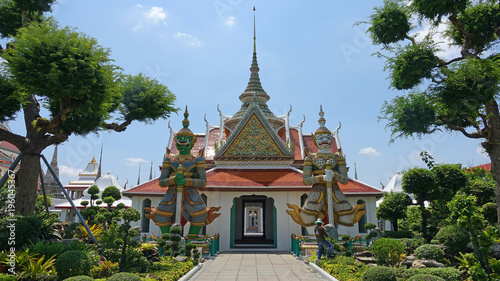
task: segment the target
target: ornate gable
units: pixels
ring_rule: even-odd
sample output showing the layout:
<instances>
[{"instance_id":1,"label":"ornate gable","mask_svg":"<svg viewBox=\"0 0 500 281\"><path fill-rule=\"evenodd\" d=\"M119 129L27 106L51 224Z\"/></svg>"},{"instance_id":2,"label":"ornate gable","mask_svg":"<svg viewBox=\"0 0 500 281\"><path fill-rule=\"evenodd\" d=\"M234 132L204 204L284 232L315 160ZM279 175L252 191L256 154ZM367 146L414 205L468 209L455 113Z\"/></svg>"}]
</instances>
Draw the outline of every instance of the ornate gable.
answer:
<instances>
[{"instance_id":1,"label":"ornate gable","mask_svg":"<svg viewBox=\"0 0 500 281\"><path fill-rule=\"evenodd\" d=\"M218 167L221 161L235 161L256 160L259 166L278 165L276 161L289 160L293 161L293 153L291 150L272 128L267 120L256 106L251 106L241 121L225 142L216 153L215 158ZM258 160L276 162L273 164L269 163L265 164ZM245 166L254 164L246 162ZM240 166L239 164L231 163L234 165Z\"/></svg>"}]
</instances>

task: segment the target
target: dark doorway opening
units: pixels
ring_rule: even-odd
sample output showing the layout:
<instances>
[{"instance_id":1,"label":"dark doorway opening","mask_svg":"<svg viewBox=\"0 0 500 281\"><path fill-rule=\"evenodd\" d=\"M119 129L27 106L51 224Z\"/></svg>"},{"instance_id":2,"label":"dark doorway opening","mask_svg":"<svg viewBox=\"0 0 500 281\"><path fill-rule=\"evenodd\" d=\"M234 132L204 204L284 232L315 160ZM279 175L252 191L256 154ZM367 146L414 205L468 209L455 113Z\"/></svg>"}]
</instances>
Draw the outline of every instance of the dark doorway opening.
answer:
<instances>
[{"instance_id":1,"label":"dark doorway opening","mask_svg":"<svg viewBox=\"0 0 500 281\"><path fill-rule=\"evenodd\" d=\"M234 248L271 248L275 247L275 240L274 236L275 228L274 216L273 212L274 208L274 200L265 196L260 196L253 195L249 196L242 196L238 198L235 198L235 215L234 230L235 234L234 239Z\"/></svg>"}]
</instances>

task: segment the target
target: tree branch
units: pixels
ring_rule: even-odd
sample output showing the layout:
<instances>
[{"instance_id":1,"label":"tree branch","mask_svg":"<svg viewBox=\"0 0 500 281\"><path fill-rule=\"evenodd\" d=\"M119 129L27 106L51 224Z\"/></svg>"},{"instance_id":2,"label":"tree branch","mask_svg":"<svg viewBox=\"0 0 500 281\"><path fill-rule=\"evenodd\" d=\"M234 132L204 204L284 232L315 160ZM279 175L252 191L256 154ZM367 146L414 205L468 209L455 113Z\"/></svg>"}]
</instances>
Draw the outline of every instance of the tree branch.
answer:
<instances>
[{"instance_id":1,"label":"tree branch","mask_svg":"<svg viewBox=\"0 0 500 281\"><path fill-rule=\"evenodd\" d=\"M457 16L454 11L448 18L464 37L464 44L463 42L461 53L464 58L470 57L474 57L474 56L469 50L471 44L472 38L470 32L466 30L461 20L457 18Z\"/></svg>"},{"instance_id":2,"label":"tree branch","mask_svg":"<svg viewBox=\"0 0 500 281\"><path fill-rule=\"evenodd\" d=\"M116 131L117 132L121 132L126 130L127 126L131 124L132 122L132 120L128 120L124 122L120 124L119 124L115 122L111 123L104 123L102 126L107 129Z\"/></svg>"},{"instance_id":3,"label":"tree branch","mask_svg":"<svg viewBox=\"0 0 500 281\"><path fill-rule=\"evenodd\" d=\"M483 131L485 130L481 130L477 132L470 133L465 130L465 128L458 126L453 124L443 117L438 117L438 119L442 121L444 123L452 130L460 132L465 136L469 138L475 139L486 138L487 136L487 134Z\"/></svg>"},{"instance_id":4,"label":"tree branch","mask_svg":"<svg viewBox=\"0 0 500 281\"><path fill-rule=\"evenodd\" d=\"M14 145L18 148L22 147L22 143L23 144L25 139L24 137L14 133L10 132L6 130L0 129L0 140L2 141L6 141Z\"/></svg>"},{"instance_id":5,"label":"tree branch","mask_svg":"<svg viewBox=\"0 0 500 281\"><path fill-rule=\"evenodd\" d=\"M455 58L449 61L441 60L443 59L438 59L438 67L441 67L446 66L454 62L459 61L465 59L465 57L458 57L456 58Z\"/></svg>"}]
</instances>

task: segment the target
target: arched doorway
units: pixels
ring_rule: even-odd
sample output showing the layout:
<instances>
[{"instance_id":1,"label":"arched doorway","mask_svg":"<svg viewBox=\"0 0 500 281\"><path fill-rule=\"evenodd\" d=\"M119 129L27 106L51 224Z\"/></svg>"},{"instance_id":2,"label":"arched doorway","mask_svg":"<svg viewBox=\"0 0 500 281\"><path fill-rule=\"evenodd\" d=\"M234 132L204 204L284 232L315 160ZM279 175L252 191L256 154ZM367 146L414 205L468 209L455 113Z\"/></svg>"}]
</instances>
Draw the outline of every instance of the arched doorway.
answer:
<instances>
[{"instance_id":1,"label":"arched doorway","mask_svg":"<svg viewBox=\"0 0 500 281\"><path fill-rule=\"evenodd\" d=\"M276 235L277 231L276 224L276 209L274 205L274 199L261 195L244 195L233 199L233 206L231 209L231 248L276 248Z\"/></svg>"}]
</instances>

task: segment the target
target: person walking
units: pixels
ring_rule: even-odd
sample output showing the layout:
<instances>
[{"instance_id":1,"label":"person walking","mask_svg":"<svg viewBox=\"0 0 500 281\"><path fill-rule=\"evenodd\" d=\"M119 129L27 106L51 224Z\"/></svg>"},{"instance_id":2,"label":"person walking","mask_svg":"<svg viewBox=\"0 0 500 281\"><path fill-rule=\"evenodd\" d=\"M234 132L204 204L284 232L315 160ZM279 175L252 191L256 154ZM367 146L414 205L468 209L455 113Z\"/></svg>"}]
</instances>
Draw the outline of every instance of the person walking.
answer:
<instances>
[{"instance_id":1,"label":"person walking","mask_svg":"<svg viewBox=\"0 0 500 281\"><path fill-rule=\"evenodd\" d=\"M324 229L322 220L319 217L315 222L316 226L314 230L317 239L318 251L317 256L320 261L322 254L324 246L329 248L327 257L331 257L333 249L333 245L325 239L325 238L329 237L325 229Z\"/></svg>"}]
</instances>

